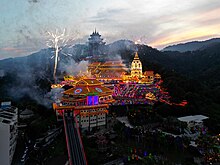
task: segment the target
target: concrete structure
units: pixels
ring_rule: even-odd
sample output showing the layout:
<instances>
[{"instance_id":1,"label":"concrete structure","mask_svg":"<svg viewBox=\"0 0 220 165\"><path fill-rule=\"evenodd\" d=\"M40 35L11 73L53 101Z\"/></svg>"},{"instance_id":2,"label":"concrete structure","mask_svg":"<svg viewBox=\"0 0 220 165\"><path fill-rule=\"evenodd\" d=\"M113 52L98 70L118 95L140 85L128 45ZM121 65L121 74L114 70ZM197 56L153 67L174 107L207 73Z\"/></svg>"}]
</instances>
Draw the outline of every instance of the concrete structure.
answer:
<instances>
[{"instance_id":1,"label":"concrete structure","mask_svg":"<svg viewBox=\"0 0 220 165\"><path fill-rule=\"evenodd\" d=\"M16 147L18 132L17 128L18 110L16 107L9 106L9 107L0 108L0 164L5 165L10 165L12 162L13 157Z\"/></svg>"},{"instance_id":2,"label":"concrete structure","mask_svg":"<svg viewBox=\"0 0 220 165\"><path fill-rule=\"evenodd\" d=\"M189 116L180 117L177 119L183 122L186 122L189 129L190 128L197 126L201 126L199 127L203 126L203 120L208 119L209 117L202 115L194 115L192 116L193 115Z\"/></svg>"},{"instance_id":3,"label":"concrete structure","mask_svg":"<svg viewBox=\"0 0 220 165\"><path fill-rule=\"evenodd\" d=\"M188 137L192 140L196 140L201 134L205 134L207 130L207 129L203 124L203 120L208 119L209 117L202 115L194 115L192 116L193 115L189 116L179 117L178 120L182 122L186 122L187 123L187 127L188 128L184 129L184 135Z\"/></svg>"}]
</instances>

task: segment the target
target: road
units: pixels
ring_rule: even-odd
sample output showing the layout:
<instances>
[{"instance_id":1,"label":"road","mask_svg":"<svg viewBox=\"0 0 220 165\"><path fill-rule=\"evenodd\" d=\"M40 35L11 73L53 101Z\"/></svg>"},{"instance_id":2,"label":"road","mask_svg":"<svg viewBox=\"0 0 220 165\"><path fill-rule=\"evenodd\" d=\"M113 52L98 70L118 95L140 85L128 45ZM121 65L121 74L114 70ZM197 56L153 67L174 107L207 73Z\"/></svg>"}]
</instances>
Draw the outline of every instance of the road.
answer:
<instances>
[{"instance_id":1,"label":"road","mask_svg":"<svg viewBox=\"0 0 220 165\"><path fill-rule=\"evenodd\" d=\"M64 116L64 125L66 137L67 146L69 157L70 165L87 165L86 159L83 147L81 140L81 138L77 125L75 121L76 120L72 118L74 117L67 116Z\"/></svg>"}]
</instances>

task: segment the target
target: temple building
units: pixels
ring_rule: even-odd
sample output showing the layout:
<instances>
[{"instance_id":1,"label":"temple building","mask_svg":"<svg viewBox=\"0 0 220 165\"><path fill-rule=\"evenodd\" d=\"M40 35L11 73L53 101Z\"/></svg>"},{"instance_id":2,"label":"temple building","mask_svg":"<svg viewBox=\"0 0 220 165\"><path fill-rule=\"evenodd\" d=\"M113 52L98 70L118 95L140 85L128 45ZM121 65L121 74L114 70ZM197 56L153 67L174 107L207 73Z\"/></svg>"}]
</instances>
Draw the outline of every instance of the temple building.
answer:
<instances>
[{"instance_id":1,"label":"temple building","mask_svg":"<svg viewBox=\"0 0 220 165\"><path fill-rule=\"evenodd\" d=\"M131 69L127 68L125 64L121 61L114 61L98 62L94 62L89 64L88 67L88 72L94 77L98 80L103 82L106 83L112 83L127 82L125 83L132 82L146 84L151 84L156 81L160 81L161 77L158 73L154 75L154 71L147 71L143 72L142 69L142 64L141 59L140 61L137 51L131 64Z\"/></svg>"},{"instance_id":2,"label":"temple building","mask_svg":"<svg viewBox=\"0 0 220 165\"><path fill-rule=\"evenodd\" d=\"M99 32L96 31L96 28L95 30L90 36L88 39L89 49L89 56L96 57L94 56L98 56L102 54L103 45L105 45L105 42L103 42L103 38L101 38L101 34L100 36Z\"/></svg>"},{"instance_id":3,"label":"temple building","mask_svg":"<svg viewBox=\"0 0 220 165\"><path fill-rule=\"evenodd\" d=\"M114 102L114 99L112 97L112 93L113 91L108 88L104 87L102 83L97 80L93 78L85 78L87 79L83 79L76 83L76 85L72 88L68 90L64 91L62 98L61 98L59 103L55 103L54 102L53 107L55 111L56 109L57 119L62 119L63 111L68 111L73 112L74 116L76 116L78 122L81 129L90 131L93 127L98 127L107 125L106 124L106 116L108 112L108 104Z\"/></svg>"},{"instance_id":4,"label":"temple building","mask_svg":"<svg viewBox=\"0 0 220 165\"><path fill-rule=\"evenodd\" d=\"M100 81L107 83L118 82L122 81L122 79L123 75L127 73L128 69L122 62L123 61L107 61L105 62L95 62L88 65L88 71L95 77Z\"/></svg>"},{"instance_id":5,"label":"temple building","mask_svg":"<svg viewBox=\"0 0 220 165\"><path fill-rule=\"evenodd\" d=\"M142 64L138 56L138 54L136 51L134 59L132 62L131 67L131 76L134 77L142 78Z\"/></svg>"},{"instance_id":6,"label":"temple building","mask_svg":"<svg viewBox=\"0 0 220 165\"><path fill-rule=\"evenodd\" d=\"M132 82L146 84L152 84L156 79L157 81L161 79L160 75L159 74L155 74L154 76L154 71L145 71L143 74L142 69L142 64L140 60L137 52L136 52L133 60L131 64L130 73L124 74L122 78L124 82ZM157 76L156 78L155 80L155 76Z\"/></svg>"}]
</instances>

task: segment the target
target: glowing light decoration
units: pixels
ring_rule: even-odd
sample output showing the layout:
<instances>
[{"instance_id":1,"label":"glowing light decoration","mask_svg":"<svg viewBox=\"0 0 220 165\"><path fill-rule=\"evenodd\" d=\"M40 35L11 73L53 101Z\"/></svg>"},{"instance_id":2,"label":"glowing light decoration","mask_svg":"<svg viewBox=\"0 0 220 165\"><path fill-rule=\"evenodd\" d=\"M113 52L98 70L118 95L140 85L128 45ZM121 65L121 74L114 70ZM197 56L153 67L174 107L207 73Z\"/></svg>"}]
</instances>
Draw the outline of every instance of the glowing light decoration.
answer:
<instances>
[{"instance_id":1,"label":"glowing light decoration","mask_svg":"<svg viewBox=\"0 0 220 165\"><path fill-rule=\"evenodd\" d=\"M96 91L100 92L101 94L102 90L102 89L96 87L96 89L95 87Z\"/></svg>"},{"instance_id":2,"label":"glowing light decoration","mask_svg":"<svg viewBox=\"0 0 220 165\"><path fill-rule=\"evenodd\" d=\"M99 97L98 96L94 96L94 105L98 105L99 103Z\"/></svg>"},{"instance_id":3,"label":"glowing light decoration","mask_svg":"<svg viewBox=\"0 0 220 165\"><path fill-rule=\"evenodd\" d=\"M82 92L82 89L81 88L77 88L74 92L74 94L78 94Z\"/></svg>"},{"instance_id":4,"label":"glowing light decoration","mask_svg":"<svg viewBox=\"0 0 220 165\"><path fill-rule=\"evenodd\" d=\"M87 100L88 98L88 103L86 104L90 105L94 105L93 100L93 96L88 96Z\"/></svg>"},{"instance_id":5,"label":"glowing light decoration","mask_svg":"<svg viewBox=\"0 0 220 165\"><path fill-rule=\"evenodd\" d=\"M55 33L49 32L49 31L47 32L50 37L51 37L46 43L47 46L51 48L54 48L55 50L55 55L51 57L52 58L50 59L55 58L54 65L53 77L56 84L56 72L59 59L59 52L63 49L59 46L66 46L66 44L68 41L67 36L65 36L65 28L62 33L59 33L57 29L56 29ZM72 56L71 54L67 54L63 52L62 53L63 55L68 56Z\"/></svg>"}]
</instances>

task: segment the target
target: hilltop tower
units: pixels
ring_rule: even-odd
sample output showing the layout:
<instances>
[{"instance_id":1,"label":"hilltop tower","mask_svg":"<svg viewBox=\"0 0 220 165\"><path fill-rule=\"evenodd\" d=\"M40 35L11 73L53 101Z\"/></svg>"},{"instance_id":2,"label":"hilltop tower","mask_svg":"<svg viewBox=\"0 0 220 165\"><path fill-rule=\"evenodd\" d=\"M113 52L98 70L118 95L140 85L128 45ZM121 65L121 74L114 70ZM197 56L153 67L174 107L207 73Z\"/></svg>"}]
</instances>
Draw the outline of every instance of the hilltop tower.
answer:
<instances>
[{"instance_id":1,"label":"hilltop tower","mask_svg":"<svg viewBox=\"0 0 220 165\"><path fill-rule=\"evenodd\" d=\"M89 55L94 57L95 56L101 55L102 50L103 46L104 44L105 46L105 42L103 42L103 38L101 38L101 34L100 36L99 32L96 31L96 28L95 30L90 36L90 38L88 38L89 50Z\"/></svg>"},{"instance_id":2,"label":"hilltop tower","mask_svg":"<svg viewBox=\"0 0 220 165\"><path fill-rule=\"evenodd\" d=\"M134 59L132 62L131 67L131 76L134 77L138 77L138 78L142 77L142 64L138 56L138 54L136 51Z\"/></svg>"}]
</instances>

